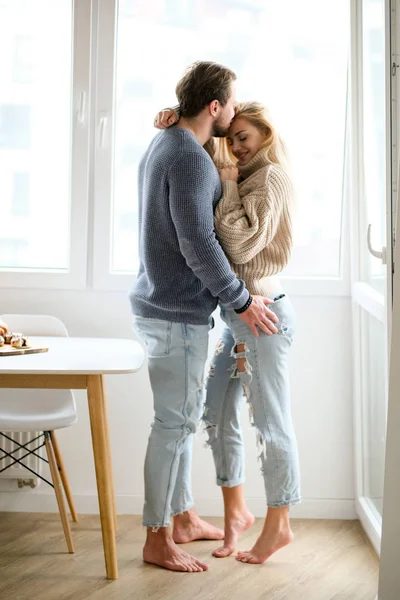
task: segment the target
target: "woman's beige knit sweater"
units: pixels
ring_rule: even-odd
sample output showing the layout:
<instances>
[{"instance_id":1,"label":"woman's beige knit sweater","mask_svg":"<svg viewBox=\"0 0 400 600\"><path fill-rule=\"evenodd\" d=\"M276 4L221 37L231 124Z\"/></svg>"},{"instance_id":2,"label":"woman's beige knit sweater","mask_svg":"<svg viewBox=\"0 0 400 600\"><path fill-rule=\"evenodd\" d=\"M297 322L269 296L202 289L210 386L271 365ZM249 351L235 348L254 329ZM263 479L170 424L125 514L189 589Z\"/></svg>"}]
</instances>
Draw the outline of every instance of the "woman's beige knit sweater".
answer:
<instances>
[{"instance_id":1,"label":"woman's beige knit sweater","mask_svg":"<svg viewBox=\"0 0 400 600\"><path fill-rule=\"evenodd\" d=\"M279 273L288 263L292 248L292 221L293 197L291 181L285 171L278 165L269 163L263 150L260 150L248 164L239 168L241 182L227 181L223 183L223 196L216 208L215 217L215 227L217 235L231 263L232 268L239 278L244 280L250 293L255 294L266 295L270 294L270 277Z\"/></svg>"}]
</instances>

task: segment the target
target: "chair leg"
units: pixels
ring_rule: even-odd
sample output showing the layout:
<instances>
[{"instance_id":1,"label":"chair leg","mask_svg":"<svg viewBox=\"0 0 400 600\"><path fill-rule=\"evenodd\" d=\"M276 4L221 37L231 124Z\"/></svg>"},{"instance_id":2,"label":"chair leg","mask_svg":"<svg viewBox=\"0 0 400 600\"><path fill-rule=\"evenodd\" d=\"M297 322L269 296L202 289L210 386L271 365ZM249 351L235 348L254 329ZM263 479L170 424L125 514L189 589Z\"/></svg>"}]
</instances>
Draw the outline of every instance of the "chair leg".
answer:
<instances>
[{"instance_id":1,"label":"chair leg","mask_svg":"<svg viewBox=\"0 0 400 600\"><path fill-rule=\"evenodd\" d=\"M56 461L65 493L69 507L72 518L74 522L78 522L78 518L72 494L63 459L56 436L54 431L50 431L50 435L52 444L54 451Z\"/></svg>"},{"instance_id":2,"label":"chair leg","mask_svg":"<svg viewBox=\"0 0 400 600\"><path fill-rule=\"evenodd\" d=\"M67 545L69 553L74 553L74 547L66 509L61 487L62 486L58 470L50 435L49 432L44 432L45 438L45 445L52 479L53 483L62 524Z\"/></svg>"}]
</instances>

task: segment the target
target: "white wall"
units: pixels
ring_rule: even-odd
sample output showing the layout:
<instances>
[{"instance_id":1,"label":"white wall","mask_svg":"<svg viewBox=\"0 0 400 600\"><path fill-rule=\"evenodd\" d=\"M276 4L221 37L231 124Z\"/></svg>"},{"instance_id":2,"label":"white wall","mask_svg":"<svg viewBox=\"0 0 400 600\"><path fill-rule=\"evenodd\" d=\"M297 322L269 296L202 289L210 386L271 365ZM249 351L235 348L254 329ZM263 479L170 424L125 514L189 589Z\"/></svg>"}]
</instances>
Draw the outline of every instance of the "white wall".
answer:
<instances>
[{"instance_id":1,"label":"white wall","mask_svg":"<svg viewBox=\"0 0 400 600\"><path fill-rule=\"evenodd\" d=\"M351 316L350 298L342 297L291 297L298 315L298 330L291 361L293 412L300 450L303 503L292 510L292 515L301 517L354 518L353 459ZM106 378L118 513L141 513L143 498L143 464L152 411L152 399L146 368L135 375L117 376ZM130 312L127 294L118 292L19 290L1 290L0 313L19 312L55 315L64 321L71 335L102 337L131 337ZM78 424L58 434L76 503L79 512L98 512L88 415L84 392L79 390L76 394L79 417ZM198 510L205 515L222 515L220 492L215 485L211 452L204 447L205 437L200 432L195 440L193 473L193 490ZM52 490L42 483L36 490L17 490L16 484L0 480L0 510L57 511ZM243 406L243 421L247 452L247 473L246 494L249 505L259 517L265 512L264 488L257 459L254 433L249 426L247 408ZM219 332L213 330L210 347L216 340Z\"/></svg>"}]
</instances>

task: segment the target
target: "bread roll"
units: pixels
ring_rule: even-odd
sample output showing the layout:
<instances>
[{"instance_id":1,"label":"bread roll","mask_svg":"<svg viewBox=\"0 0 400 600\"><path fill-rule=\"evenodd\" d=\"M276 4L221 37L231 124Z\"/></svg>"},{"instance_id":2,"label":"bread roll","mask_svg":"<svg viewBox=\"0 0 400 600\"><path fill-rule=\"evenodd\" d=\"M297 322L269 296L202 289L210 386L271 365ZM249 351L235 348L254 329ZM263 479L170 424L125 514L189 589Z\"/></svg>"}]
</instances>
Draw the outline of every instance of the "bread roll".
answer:
<instances>
[{"instance_id":1,"label":"bread roll","mask_svg":"<svg viewBox=\"0 0 400 600\"><path fill-rule=\"evenodd\" d=\"M6 344L10 344L11 342L11 340L14 335L14 334L10 332L6 332L3 336Z\"/></svg>"},{"instance_id":2,"label":"bread roll","mask_svg":"<svg viewBox=\"0 0 400 600\"><path fill-rule=\"evenodd\" d=\"M24 341L22 337L19 337L15 336L11 338L11 346L17 348L22 348L24 345Z\"/></svg>"}]
</instances>

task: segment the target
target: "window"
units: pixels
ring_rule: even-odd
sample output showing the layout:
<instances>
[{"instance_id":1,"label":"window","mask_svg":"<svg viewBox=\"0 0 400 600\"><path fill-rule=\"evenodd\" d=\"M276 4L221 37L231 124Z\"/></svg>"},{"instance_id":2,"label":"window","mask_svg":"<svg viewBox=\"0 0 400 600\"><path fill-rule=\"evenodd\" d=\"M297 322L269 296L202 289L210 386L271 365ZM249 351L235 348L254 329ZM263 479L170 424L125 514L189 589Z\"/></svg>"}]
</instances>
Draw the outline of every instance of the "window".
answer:
<instances>
[{"instance_id":1,"label":"window","mask_svg":"<svg viewBox=\"0 0 400 600\"><path fill-rule=\"evenodd\" d=\"M72 284L71 274L78 264L74 254L79 253L85 265L86 237L83 238L85 252L75 234L80 228L86 229L84 217L87 206L77 209L79 193L73 194L79 184L85 197L84 178L78 181L79 169L85 168L84 149L72 107L76 101L78 83L82 84L82 76L86 63L81 41L82 31L86 24L87 45L90 39L90 25L82 19L85 0L77 6L70 0L7 0L0 4L0 128L0 183L2 202L2 230L0 248L0 267L4 272L1 280L11 285L21 285L12 274L24 270L25 286L30 276L37 273L36 283L40 281L39 273L66 275L65 283ZM79 64L73 68L73 48L81 53ZM74 27L73 14L76 21L80 16L79 27ZM70 243L71 237L75 237L74 250ZM81 224L75 225L79 211ZM74 30L76 38L74 42L72 38Z\"/></svg>"},{"instance_id":2,"label":"window","mask_svg":"<svg viewBox=\"0 0 400 600\"><path fill-rule=\"evenodd\" d=\"M230 66L238 74L238 100L259 100L268 107L289 148L294 172L298 206L295 249L291 263L285 273L290 276L340 277L340 261L347 83L349 3L343 0L333 3L322 3L318 0L256 1L222 0L218 1L182 0L157 1L157 8L140 0L126 0L119 5L116 42L115 130L112 205L111 273L136 271L138 267L137 238L137 169L141 155L155 133L152 124L157 110L175 103L174 87L187 65L195 60L214 60Z\"/></svg>"},{"instance_id":3,"label":"window","mask_svg":"<svg viewBox=\"0 0 400 600\"><path fill-rule=\"evenodd\" d=\"M13 179L13 191L11 212L13 216L29 217L30 209L30 178L29 173L19 172L14 174Z\"/></svg>"},{"instance_id":4,"label":"window","mask_svg":"<svg viewBox=\"0 0 400 600\"><path fill-rule=\"evenodd\" d=\"M33 80L32 43L32 36L28 35L16 35L14 39L14 53L13 76L13 81L20 83L29 83Z\"/></svg>"},{"instance_id":5,"label":"window","mask_svg":"<svg viewBox=\"0 0 400 600\"><path fill-rule=\"evenodd\" d=\"M365 204L364 209L367 223L362 222L362 229L360 235L366 249L366 233L368 224L372 224L372 244L378 251L385 245L386 235L386 189L385 172L386 156L385 89L385 52L384 3L380 0L364 0L362 14L363 39L363 167ZM363 257L365 269L363 276L379 291L383 291L385 283L383 278L386 269L381 260L374 257L366 250Z\"/></svg>"},{"instance_id":6,"label":"window","mask_svg":"<svg viewBox=\"0 0 400 600\"><path fill-rule=\"evenodd\" d=\"M0 106L0 148L11 150L29 150L31 143L31 110L30 106L22 105L14 105L4 104Z\"/></svg>"}]
</instances>

